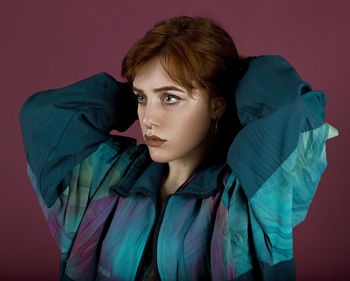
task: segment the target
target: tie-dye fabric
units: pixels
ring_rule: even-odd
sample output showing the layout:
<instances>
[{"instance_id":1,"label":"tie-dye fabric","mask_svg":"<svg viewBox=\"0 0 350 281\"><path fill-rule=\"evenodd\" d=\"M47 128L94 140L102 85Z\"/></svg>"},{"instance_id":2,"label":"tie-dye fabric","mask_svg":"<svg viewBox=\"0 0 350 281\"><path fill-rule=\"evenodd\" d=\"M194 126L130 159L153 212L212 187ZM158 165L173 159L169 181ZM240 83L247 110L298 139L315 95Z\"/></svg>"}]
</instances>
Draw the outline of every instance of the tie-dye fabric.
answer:
<instances>
[{"instance_id":1,"label":"tie-dye fabric","mask_svg":"<svg viewBox=\"0 0 350 281\"><path fill-rule=\"evenodd\" d=\"M339 134L336 128L324 122L326 96L321 92L312 90L309 84L302 81L291 65L280 56L261 56L250 60L248 70L240 82L236 91L236 102L239 118L243 128L235 138L224 158L210 158L191 174L195 175L182 190L168 196L161 207L159 197L159 185L167 164L152 162L146 145L137 145L134 139L108 134L113 129L124 131L138 117L120 104L133 102L131 94L124 85L105 73L98 74L63 88L41 92L30 96L22 107L19 117L22 128L25 151L28 160L27 171L53 235L62 253L60 280L146 280L153 269L157 280L295 280L292 229L304 219L323 172L327 165L325 141Z\"/></svg>"}]
</instances>

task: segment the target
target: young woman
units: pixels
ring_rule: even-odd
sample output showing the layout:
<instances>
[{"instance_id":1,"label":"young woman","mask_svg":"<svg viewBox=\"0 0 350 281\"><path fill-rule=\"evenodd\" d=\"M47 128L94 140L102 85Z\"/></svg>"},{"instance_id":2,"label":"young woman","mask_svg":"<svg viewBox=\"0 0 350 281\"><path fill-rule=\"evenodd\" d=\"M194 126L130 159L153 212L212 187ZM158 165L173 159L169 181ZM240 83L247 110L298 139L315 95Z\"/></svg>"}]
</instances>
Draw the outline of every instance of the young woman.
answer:
<instances>
[{"instance_id":1,"label":"young woman","mask_svg":"<svg viewBox=\"0 0 350 281\"><path fill-rule=\"evenodd\" d=\"M240 57L237 52L231 37L213 21L205 18L176 17L159 23L134 45L123 60L122 75L127 79L126 83L118 82L106 73L98 74L63 88L36 93L26 100L19 115L28 165L28 173L54 236L62 253L60 280L295 280L292 231L294 226L303 221L326 164L325 141L339 133L336 129L324 121L326 97L321 91L313 91L307 83L303 82L291 65L280 56ZM146 144L136 145L135 139L109 134L111 130L125 131L137 118Z\"/></svg>"}]
</instances>

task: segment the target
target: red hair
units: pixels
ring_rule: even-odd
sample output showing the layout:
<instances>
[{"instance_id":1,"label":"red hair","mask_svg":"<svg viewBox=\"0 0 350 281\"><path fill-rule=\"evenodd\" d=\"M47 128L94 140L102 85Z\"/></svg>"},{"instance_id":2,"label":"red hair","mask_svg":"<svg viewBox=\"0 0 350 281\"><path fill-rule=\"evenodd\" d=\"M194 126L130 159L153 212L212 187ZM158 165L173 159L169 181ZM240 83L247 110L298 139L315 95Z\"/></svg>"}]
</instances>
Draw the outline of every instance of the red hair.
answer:
<instances>
[{"instance_id":1,"label":"red hair","mask_svg":"<svg viewBox=\"0 0 350 281\"><path fill-rule=\"evenodd\" d=\"M208 19L199 17L193 18L185 16L181 16L161 21L148 31L144 37L133 45L123 60L122 67L122 75L131 85L138 70L148 61L153 58L158 57L164 69L173 80L188 90L192 90L195 86L192 82L196 82L199 87L205 90L208 95L217 95L226 96L223 92L231 86L239 68L238 59L238 54L234 43L230 35L213 21Z\"/></svg>"}]
</instances>

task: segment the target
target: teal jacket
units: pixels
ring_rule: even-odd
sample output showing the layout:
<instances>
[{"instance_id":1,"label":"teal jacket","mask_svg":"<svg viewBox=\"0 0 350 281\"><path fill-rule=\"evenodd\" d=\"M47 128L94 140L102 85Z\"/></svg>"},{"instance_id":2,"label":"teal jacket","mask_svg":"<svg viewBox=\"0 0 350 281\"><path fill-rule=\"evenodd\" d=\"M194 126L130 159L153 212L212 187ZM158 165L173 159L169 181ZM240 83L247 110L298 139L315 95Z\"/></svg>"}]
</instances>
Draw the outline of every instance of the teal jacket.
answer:
<instances>
[{"instance_id":1,"label":"teal jacket","mask_svg":"<svg viewBox=\"0 0 350 281\"><path fill-rule=\"evenodd\" d=\"M30 96L25 102L19 114L25 151L28 162L27 171L53 235L62 253L60 272L60 280L146 280L153 269L157 280L295 280L295 269L293 255L293 228L304 220L322 174L327 166L325 140L338 135L337 129L324 122L326 97L322 91L313 91L308 83L304 82L290 64L280 56L261 56L250 59L248 69L238 85L235 95L237 111L242 128L232 142L223 158L209 157L191 176L184 189L168 196L162 206L159 202L159 186L166 164L152 162L146 144L136 145L135 139L110 134L111 130L125 131L137 118L134 97L125 83L120 83L104 72L62 88L43 91Z\"/></svg>"}]
</instances>

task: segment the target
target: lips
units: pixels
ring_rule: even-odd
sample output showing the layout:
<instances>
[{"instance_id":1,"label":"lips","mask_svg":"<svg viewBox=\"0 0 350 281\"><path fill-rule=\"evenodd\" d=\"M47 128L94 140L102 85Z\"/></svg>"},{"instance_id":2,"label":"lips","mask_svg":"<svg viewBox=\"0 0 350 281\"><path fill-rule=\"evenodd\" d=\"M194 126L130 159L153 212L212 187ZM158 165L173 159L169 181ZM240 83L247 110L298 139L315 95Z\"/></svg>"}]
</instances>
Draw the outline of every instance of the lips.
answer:
<instances>
[{"instance_id":1,"label":"lips","mask_svg":"<svg viewBox=\"0 0 350 281\"><path fill-rule=\"evenodd\" d=\"M158 147L162 145L166 140L164 140L154 135L150 136L145 135L145 140L147 144L148 145L154 147Z\"/></svg>"}]
</instances>

